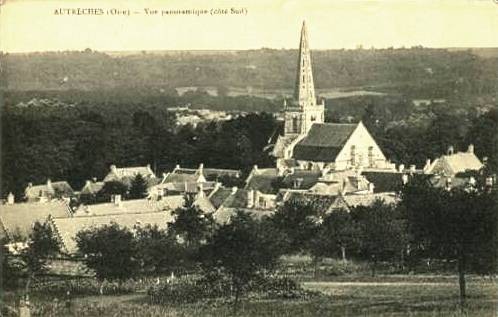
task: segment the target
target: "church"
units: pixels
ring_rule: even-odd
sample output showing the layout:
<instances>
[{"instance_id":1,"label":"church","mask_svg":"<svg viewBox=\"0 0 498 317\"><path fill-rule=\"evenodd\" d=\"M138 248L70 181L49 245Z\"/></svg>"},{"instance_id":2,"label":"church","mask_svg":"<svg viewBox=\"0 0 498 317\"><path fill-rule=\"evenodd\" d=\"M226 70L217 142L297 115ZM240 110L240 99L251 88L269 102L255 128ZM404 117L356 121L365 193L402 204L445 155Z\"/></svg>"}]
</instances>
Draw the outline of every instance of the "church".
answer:
<instances>
[{"instance_id":1,"label":"church","mask_svg":"<svg viewBox=\"0 0 498 317\"><path fill-rule=\"evenodd\" d=\"M276 159L277 169L283 171L292 168L311 170L325 170L336 171L356 168L365 169L394 169L394 165L388 161L373 138L361 122L352 124L324 123L324 117L325 105L323 100L319 104L315 95L310 49L306 25L303 21L300 39L296 82L292 100L284 100L284 124L273 147L272 154Z\"/></svg>"}]
</instances>

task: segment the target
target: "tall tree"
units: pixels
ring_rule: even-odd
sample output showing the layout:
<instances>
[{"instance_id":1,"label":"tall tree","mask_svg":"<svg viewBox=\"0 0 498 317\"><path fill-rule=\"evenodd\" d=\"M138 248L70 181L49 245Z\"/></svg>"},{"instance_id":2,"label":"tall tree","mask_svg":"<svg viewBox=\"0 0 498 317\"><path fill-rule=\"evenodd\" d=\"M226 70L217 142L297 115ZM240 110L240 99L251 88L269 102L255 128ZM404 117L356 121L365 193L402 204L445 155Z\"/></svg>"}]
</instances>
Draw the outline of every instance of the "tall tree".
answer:
<instances>
[{"instance_id":1,"label":"tall tree","mask_svg":"<svg viewBox=\"0 0 498 317\"><path fill-rule=\"evenodd\" d=\"M427 258L443 259L456 262L459 281L461 306L464 307L466 295L466 286L465 275L471 272L483 274L496 272L497 266L498 238L497 234L498 214L498 197L496 189L475 187L476 188L455 188L450 191L433 187L422 181L409 182L402 190L402 202L406 209L409 227L414 239L413 247L423 250Z\"/></svg>"},{"instance_id":2,"label":"tall tree","mask_svg":"<svg viewBox=\"0 0 498 317\"><path fill-rule=\"evenodd\" d=\"M406 221L401 213L401 209L391 204L385 204L382 200L378 200L369 206L357 206L351 211L353 220L358 224L360 242L359 245L359 255L371 263L372 275L375 275L377 264L381 261L392 261L397 259L401 260L408 243Z\"/></svg>"},{"instance_id":3,"label":"tall tree","mask_svg":"<svg viewBox=\"0 0 498 317\"><path fill-rule=\"evenodd\" d=\"M342 209L330 213L325 216L322 223L319 228L315 238L314 237L310 243L310 251L314 257L340 257L345 262L347 258L347 253L356 254L358 248L360 233L358 226L353 220L350 213L347 211Z\"/></svg>"},{"instance_id":4,"label":"tall tree","mask_svg":"<svg viewBox=\"0 0 498 317\"><path fill-rule=\"evenodd\" d=\"M141 199L146 197L147 195L147 182L145 178L139 173L134 178L131 183L131 184L128 196L131 199Z\"/></svg>"},{"instance_id":5,"label":"tall tree","mask_svg":"<svg viewBox=\"0 0 498 317\"><path fill-rule=\"evenodd\" d=\"M249 214L239 210L231 219L229 223L223 225L217 229L215 233L201 249L200 254L202 259L201 264L206 274L213 272L221 272L230 278L232 288L234 291L234 310L236 311L238 306L239 300L244 290L250 282L259 276L264 276L267 271L273 269L277 263L278 258L280 254L277 250L275 241L269 233L266 227L261 225L261 223L251 218Z\"/></svg>"},{"instance_id":6,"label":"tall tree","mask_svg":"<svg viewBox=\"0 0 498 317\"><path fill-rule=\"evenodd\" d=\"M115 279L120 281L131 277L138 272L139 266L139 262L137 258L137 248L133 233L129 229L121 227L115 223L94 228L83 230L77 233L76 240L79 254L83 256L83 260L88 267L96 272L96 276L99 280L108 279Z\"/></svg>"},{"instance_id":7,"label":"tall tree","mask_svg":"<svg viewBox=\"0 0 498 317\"><path fill-rule=\"evenodd\" d=\"M284 205L279 208L271 218L271 220L275 228L285 234L287 238L287 243L286 252L291 253L297 253L306 250L310 241L314 238L318 230L317 216L317 211L312 204L304 201L289 200Z\"/></svg>"},{"instance_id":8,"label":"tall tree","mask_svg":"<svg viewBox=\"0 0 498 317\"><path fill-rule=\"evenodd\" d=\"M204 213L199 207L195 205L195 195L185 195L185 199L184 206L172 212L175 221L168 223L168 229L174 234L182 238L185 242L187 247L191 247L195 248L205 241L213 232L215 224L214 220L211 214Z\"/></svg>"}]
</instances>

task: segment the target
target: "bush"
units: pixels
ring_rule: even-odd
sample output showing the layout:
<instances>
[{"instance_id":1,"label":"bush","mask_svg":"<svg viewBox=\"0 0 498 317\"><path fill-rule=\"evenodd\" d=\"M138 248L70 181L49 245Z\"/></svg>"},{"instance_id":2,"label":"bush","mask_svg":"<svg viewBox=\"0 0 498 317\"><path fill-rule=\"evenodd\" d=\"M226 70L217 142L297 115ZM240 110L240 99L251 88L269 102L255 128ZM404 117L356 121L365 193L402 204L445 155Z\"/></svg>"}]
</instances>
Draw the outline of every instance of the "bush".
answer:
<instances>
[{"instance_id":1,"label":"bush","mask_svg":"<svg viewBox=\"0 0 498 317\"><path fill-rule=\"evenodd\" d=\"M75 279L77 280L55 281L33 284L32 290L37 293L42 294L49 294L55 297L66 297L69 290L70 296L107 295L114 295L129 294L135 292L137 289L138 283L132 280L121 282L111 282L107 281L99 282L93 279Z\"/></svg>"},{"instance_id":2,"label":"bush","mask_svg":"<svg viewBox=\"0 0 498 317\"><path fill-rule=\"evenodd\" d=\"M220 275L212 275L198 279L180 279L174 282L158 284L148 289L148 293L151 303L156 304L178 304L193 303L203 301L210 303L214 303L220 299L229 299L232 295L231 282L226 276ZM320 292L311 291L303 289L299 284L289 278L279 277L273 277L269 278L260 278L251 282L247 287L249 298L254 299L307 299L319 296Z\"/></svg>"}]
</instances>

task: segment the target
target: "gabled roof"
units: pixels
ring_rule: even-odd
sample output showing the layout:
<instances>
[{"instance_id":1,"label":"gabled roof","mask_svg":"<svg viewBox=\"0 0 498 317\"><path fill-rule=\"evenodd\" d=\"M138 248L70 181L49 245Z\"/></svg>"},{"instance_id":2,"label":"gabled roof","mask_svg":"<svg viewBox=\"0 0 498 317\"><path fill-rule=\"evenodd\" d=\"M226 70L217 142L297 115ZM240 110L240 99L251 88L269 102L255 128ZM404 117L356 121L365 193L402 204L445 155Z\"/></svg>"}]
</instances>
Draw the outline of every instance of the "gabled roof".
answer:
<instances>
[{"instance_id":1,"label":"gabled roof","mask_svg":"<svg viewBox=\"0 0 498 317\"><path fill-rule=\"evenodd\" d=\"M75 212L74 217L81 217L96 216L131 213L146 213L162 211L171 211L183 206L184 200L184 195L176 195L174 196L165 196L158 200L152 199L123 200L119 203L112 202L88 205L81 205Z\"/></svg>"},{"instance_id":2,"label":"gabled roof","mask_svg":"<svg viewBox=\"0 0 498 317\"><path fill-rule=\"evenodd\" d=\"M150 178L156 178L155 174L154 174L149 165L146 166L128 167L119 168L113 165L112 165L109 173L105 177L103 181L105 182L116 181L120 181L125 183L129 185L133 179L139 174L143 176L147 180Z\"/></svg>"},{"instance_id":3,"label":"gabled roof","mask_svg":"<svg viewBox=\"0 0 498 317\"><path fill-rule=\"evenodd\" d=\"M321 176L322 175L320 171L312 170L305 170L295 169L293 173L284 175L283 182L285 188L309 189L316 184ZM295 187L295 184L300 185L297 187Z\"/></svg>"},{"instance_id":4,"label":"gabled roof","mask_svg":"<svg viewBox=\"0 0 498 317\"><path fill-rule=\"evenodd\" d=\"M308 203L312 205L318 213L326 212L332 203L336 201L337 196L333 195L320 195L309 193L301 193L293 192L286 196L286 201L294 201L302 203Z\"/></svg>"},{"instance_id":5,"label":"gabled roof","mask_svg":"<svg viewBox=\"0 0 498 317\"><path fill-rule=\"evenodd\" d=\"M315 123L304 138L294 147L293 158L306 161L331 162L335 161L336 157L342 149L344 145L359 124Z\"/></svg>"},{"instance_id":6,"label":"gabled roof","mask_svg":"<svg viewBox=\"0 0 498 317\"><path fill-rule=\"evenodd\" d=\"M284 153L287 148L296 140L298 136L294 136L290 135L291 136L285 136L279 135L276 141L271 154L275 157L285 157Z\"/></svg>"},{"instance_id":7,"label":"gabled roof","mask_svg":"<svg viewBox=\"0 0 498 317\"><path fill-rule=\"evenodd\" d=\"M94 195L98 193L103 187L105 183L103 182L101 182L87 181L83 188L81 189L80 194L81 195Z\"/></svg>"},{"instance_id":8,"label":"gabled roof","mask_svg":"<svg viewBox=\"0 0 498 317\"><path fill-rule=\"evenodd\" d=\"M348 208L353 208L359 206L369 206L378 200L380 200L387 204L394 204L398 203L399 199L394 193L378 193L376 194L368 194L356 195L354 194L342 196L338 196L336 201L331 205L330 204L329 212L339 208L347 207Z\"/></svg>"},{"instance_id":9,"label":"gabled roof","mask_svg":"<svg viewBox=\"0 0 498 317\"><path fill-rule=\"evenodd\" d=\"M275 190L271 184L279 178L278 171L276 168L269 168L261 169L257 168L259 169L253 171L249 177L246 184L245 189L251 189L260 191L261 193L265 193L269 194L271 193L275 193Z\"/></svg>"},{"instance_id":10,"label":"gabled roof","mask_svg":"<svg viewBox=\"0 0 498 317\"><path fill-rule=\"evenodd\" d=\"M45 203L36 202L34 203L25 203L5 204L0 206L0 222L6 235L12 238L12 235L19 233L24 238L28 237L32 229L33 224L37 221L44 223L49 216L63 218L71 217L71 212L67 202L60 200L53 200Z\"/></svg>"},{"instance_id":11,"label":"gabled roof","mask_svg":"<svg viewBox=\"0 0 498 317\"><path fill-rule=\"evenodd\" d=\"M41 192L42 195L51 195L62 194L62 196L71 196L74 192L72 188L67 181L58 181L56 182L48 182L44 184L38 185L28 185L25 190L25 196L31 198L39 197Z\"/></svg>"},{"instance_id":12,"label":"gabled roof","mask_svg":"<svg viewBox=\"0 0 498 317\"><path fill-rule=\"evenodd\" d=\"M115 214L111 215L90 216L69 218L52 218L52 225L60 238L64 249L69 253L73 253L77 251L77 245L75 239L76 236L79 231L93 227L99 227L113 223L116 223L121 226L131 229L137 225L145 226L148 225L156 225L160 228L166 229L167 223L173 220L173 218L170 211L160 211L160 212Z\"/></svg>"},{"instance_id":13,"label":"gabled roof","mask_svg":"<svg viewBox=\"0 0 498 317\"><path fill-rule=\"evenodd\" d=\"M481 162L473 152L457 152L457 153L448 155L444 155L434 161L426 172L426 173L431 174L439 173L451 176L456 174L470 170L479 170L484 166Z\"/></svg>"},{"instance_id":14,"label":"gabled roof","mask_svg":"<svg viewBox=\"0 0 498 317\"><path fill-rule=\"evenodd\" d=\"M237 210L242 210L250 214L251 217L259 220L265 217L268 217L275 213L271 210L258 210L243 208L219 208L213 215L214 218L217 223L222 224L228 223L232 217L236 214Z\"/></svg>"},{"instance_id":15,"label":"gabled roof","mask_svg":"<svg viewBox=\"0 0 498 317\"><path fill-rule=\"evenodd\" d=\"M210 168L203 168L203 173L207 181L208 180L214 181L217 180L223 177L230 177L237 178L241 176L241 171L239 170L228 169Z\"/></svg>"},{"instance_id":16,"label":"gabled roof","mask_svg":"<svg viewBox=\"0 0 498 317\"><path fill-rule=\"evenodd\" d=\"M230 196L232 192L232 188L227 188L221 187L209 194L209 198L211 202L216 209L220 207L226 199Z\"/></svg>"}]
</instances>

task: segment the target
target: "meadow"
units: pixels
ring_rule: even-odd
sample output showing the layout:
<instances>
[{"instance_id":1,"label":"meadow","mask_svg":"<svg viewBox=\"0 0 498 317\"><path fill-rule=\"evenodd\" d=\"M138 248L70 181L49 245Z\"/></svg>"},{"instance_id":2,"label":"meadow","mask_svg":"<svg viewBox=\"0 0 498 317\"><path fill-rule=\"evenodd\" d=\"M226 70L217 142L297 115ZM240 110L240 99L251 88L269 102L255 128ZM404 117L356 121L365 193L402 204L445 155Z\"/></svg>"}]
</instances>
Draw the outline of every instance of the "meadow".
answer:
<instances>
[{"instance_id":1,"label":"meadow","mask_svg":"<svg viewBox=\"0 0 498 317\"><path fill-rule=\"evenodd\" d=\"M468 296L465 310L461 311L459 306L457 277L450 275L387 275L378 277L341 276L336 279L319 280L309 280L301 282L304 288L320 292L319 296L305 300L263 300L244 298L236 315L241 316L380 316L415 316L419 317L432 316L498 316L498 287L495 281L488 277L469 276L468 281ZM187 304L152 305L144 289L123 295L81 296L73 297L69 306L64 299L46 295L46 292L32 294L31 301L33 316L198 316L234 316L233 310L228 299L220 299ZM13 305L14 294L9 293L4 298L8 304Z\"/></svg>"}]
</instances>

